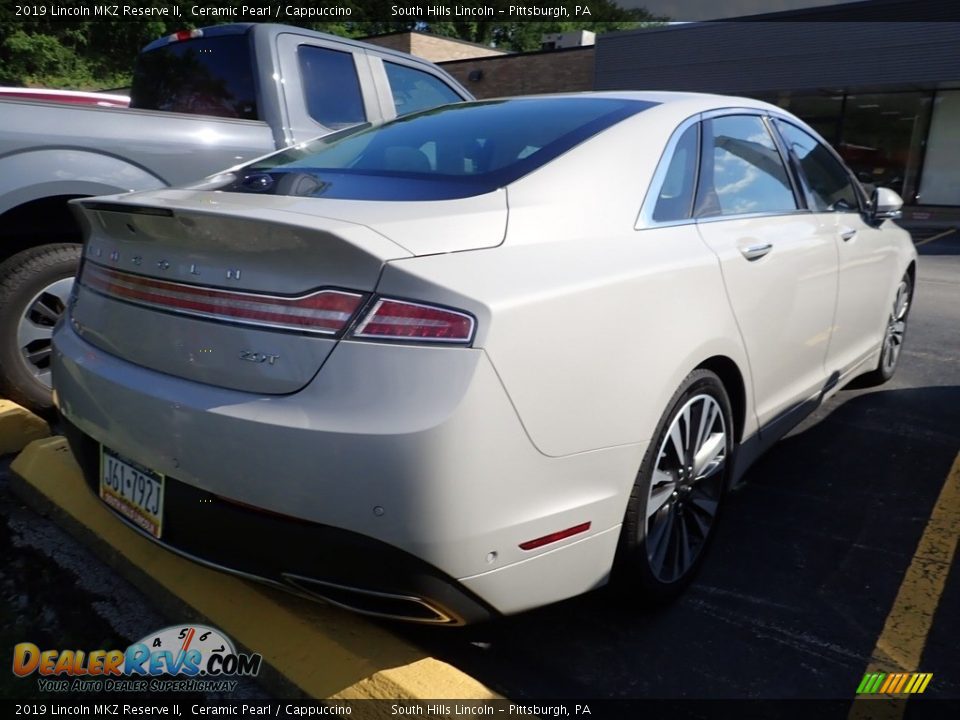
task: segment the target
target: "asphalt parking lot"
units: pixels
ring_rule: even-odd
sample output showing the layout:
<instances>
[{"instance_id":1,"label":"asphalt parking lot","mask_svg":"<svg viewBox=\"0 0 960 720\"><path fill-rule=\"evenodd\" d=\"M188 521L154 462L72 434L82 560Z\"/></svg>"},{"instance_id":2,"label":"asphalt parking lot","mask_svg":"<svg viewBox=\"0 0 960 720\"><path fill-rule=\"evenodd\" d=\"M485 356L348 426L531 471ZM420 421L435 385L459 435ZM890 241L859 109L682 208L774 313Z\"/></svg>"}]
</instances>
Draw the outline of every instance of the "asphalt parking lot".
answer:
<instances>
[{"instance_id":1,"label":"asphalt parking lot","mask_svg":"<svg viewBox=\"0 0 960 720\"><path fill-rule=\"evenodd\" d=\"M957 517L957 496L944 491L960 451L960 232L922 244L917 288L904 355L895 380L879 389L852 389L841 392L769 452L749 473L747 487L730 497L712 554L696 584L673 607L647 613L616 602L603 591L489 625L452 631L390 625L394 631L509 698L851 698L866 671L881 662L889 669L934 673L925 697L960 698L960 656L955 649L960 630L960 574L954 554L951 568L942 551L956 546L956 532L929 532L934 517ZM0 648L28 639L46 646L113 647L169 624L151 600L122 579L53 523L28 509L8 491L6 460L0 463ZM0 672L0 690L6 698L32 695L23 684Z\"/></svg>"}]
</instances>

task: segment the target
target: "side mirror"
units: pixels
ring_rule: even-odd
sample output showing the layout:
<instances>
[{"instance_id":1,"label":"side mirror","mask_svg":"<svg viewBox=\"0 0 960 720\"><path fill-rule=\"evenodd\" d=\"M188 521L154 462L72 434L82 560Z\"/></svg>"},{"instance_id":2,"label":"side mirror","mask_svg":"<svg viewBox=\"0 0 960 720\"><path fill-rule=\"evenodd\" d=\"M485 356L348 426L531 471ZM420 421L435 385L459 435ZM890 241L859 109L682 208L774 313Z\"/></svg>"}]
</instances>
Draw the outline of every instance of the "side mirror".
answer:
<instances>
[{"instance_id":1,"label":"side mirror","mask_svg":"<svg viewBox=\"0 0 960 720\"><path fill-rule=\"evenodd\" d=\"M883 187L878 187L873 191L871 199L871 215L875 220L893 219L897 219L901 217L901 209L903 205L903 200L896 192L891 189Z\"/></svg>"}]
</instances>

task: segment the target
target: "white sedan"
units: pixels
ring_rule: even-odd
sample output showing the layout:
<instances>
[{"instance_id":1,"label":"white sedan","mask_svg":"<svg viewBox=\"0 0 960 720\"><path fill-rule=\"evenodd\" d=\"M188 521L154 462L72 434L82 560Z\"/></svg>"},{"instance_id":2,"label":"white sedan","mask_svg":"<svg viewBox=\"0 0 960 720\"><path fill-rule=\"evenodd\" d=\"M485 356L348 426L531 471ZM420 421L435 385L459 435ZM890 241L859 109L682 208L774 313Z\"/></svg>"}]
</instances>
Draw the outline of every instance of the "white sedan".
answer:
<instances>
[{"instance_id":1,"label":"white sedan","mask_svg":"<svg viewBox=\"0 0 960 720\"><path fill-rule=\"evenodd\" d=\"M908 234L893 223L902 201L886 188L869 198L833 150L805 123L774 106L742 98L690 94L625 92L531 97L450 105L376 126L357 127L272 155L190 187L74 201L87 235L83 265L64 321L55 330L54 392L71 444L91 487L119 517L157 542L198 561L365 613L422 622L460 624L538 607L612 582L646 602L670 599L690 583L707 552L725 492L760 454L829 395L860 374L881 383L897 369L914 282L916 254Z\"/></svg>"}]
</instances>

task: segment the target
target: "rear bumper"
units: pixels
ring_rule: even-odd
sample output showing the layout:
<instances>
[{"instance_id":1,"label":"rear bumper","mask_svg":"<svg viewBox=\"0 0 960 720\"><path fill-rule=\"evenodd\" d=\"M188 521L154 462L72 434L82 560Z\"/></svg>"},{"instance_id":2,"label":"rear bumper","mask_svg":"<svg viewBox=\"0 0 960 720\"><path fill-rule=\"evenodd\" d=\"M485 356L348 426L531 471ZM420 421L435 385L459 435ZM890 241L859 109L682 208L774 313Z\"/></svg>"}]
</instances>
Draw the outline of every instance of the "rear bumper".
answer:
<instances>
[{"instance_id":1,"label":"rear bumper","mask_svg":"<svg viewBox=\"0 0 960 720\"><path fill-rule=\"evenodd\" d=\"M231 502L168 476L165 481L165 521L161 545L190 559L225 570L371 614L428 623L463 624L486 620L499 613L440 571L408 553L359 533L260 511ZM99 493L99 443L62 417L63 431L93 493Z\"/></svg>"},{"instance_id":2,"label":"rear bumper","mask_svg":"<svg viewBox=\"0 0 960 720\"><path fill-rule=\"evenodd\" d=\"M627 498L644 446L620 446L560 458L544 456L531 443L483 350L340 342L312 383L299 392L284 396L261 396L199 384L139 367L95 348L63 322L54 334L54 379L60 410L70 429L71 442L93 485L97 482L100 443L170 478L170 500L165 499L163 544L208 564L305 590L302 578L313 578L312 593L363 611L355 595L346 603L336 587L418 598L455 622L472 622L495 613L513 613L566 598L602 585L607 579ZM589 521L590 531L529 552L520 548L521 543Z\"/></svg>"}]
</instances>

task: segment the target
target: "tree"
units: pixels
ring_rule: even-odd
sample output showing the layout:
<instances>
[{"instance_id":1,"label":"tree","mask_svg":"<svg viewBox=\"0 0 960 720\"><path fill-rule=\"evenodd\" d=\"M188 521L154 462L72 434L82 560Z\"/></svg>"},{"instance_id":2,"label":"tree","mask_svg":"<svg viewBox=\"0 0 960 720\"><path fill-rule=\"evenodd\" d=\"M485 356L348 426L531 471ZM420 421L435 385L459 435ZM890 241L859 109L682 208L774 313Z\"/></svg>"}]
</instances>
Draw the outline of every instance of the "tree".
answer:
<instances>
[{"instance_id":1,"label":"tree","mask_svg":"<svg viewBox=\"0 0 960 720\"><path fill-rule=\"evenodd\" d=\"M14 6L4 3L0 8L0 84L91 89L115 88L129 85L135 58L142 47L159 37L184 29L238 21L242 19L194 17L189 10L197 3L189 0L140 0L139 6L170 7L179 6L180 16L141 21L97 19L93 20L44 17L27 20L15 16ZM350 18L322 22L281 18L283 22L346 37L361 37L392 32L417 30L460 39L511 51L539 50L542 34L585 29L599 33L632 28L661 21L643 9L622 9L612 0L540 0L524 3L525 7L565 7L569 11L566 18L483 21L426 15L392 20L389 7L412 0L352 0ZM268 4L270 0L219 0L218 7ZM506 11L504 17L509 17L510 0L484 0L486 4ZM589 4L591 15L578 18L574 13L575 5ZM75 6L87 3L79 0L60 0L60 6Z\"/></svg>"}]
</instances>

